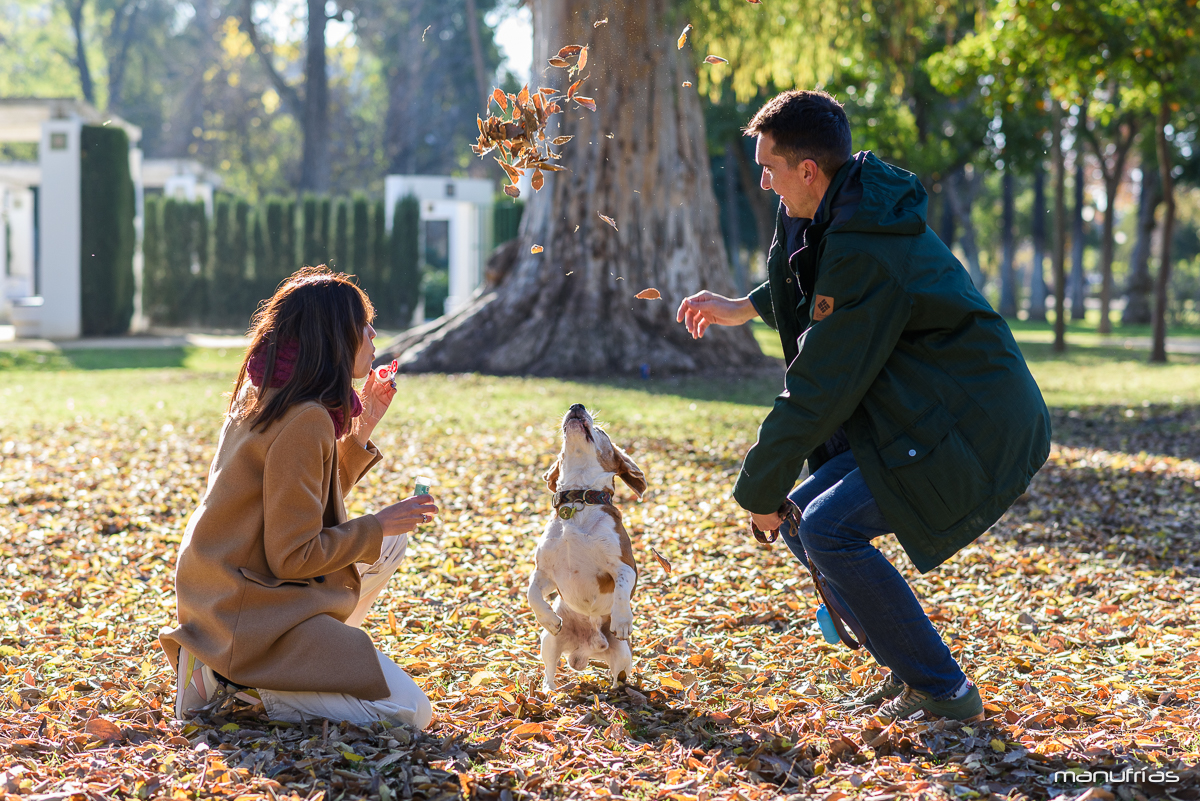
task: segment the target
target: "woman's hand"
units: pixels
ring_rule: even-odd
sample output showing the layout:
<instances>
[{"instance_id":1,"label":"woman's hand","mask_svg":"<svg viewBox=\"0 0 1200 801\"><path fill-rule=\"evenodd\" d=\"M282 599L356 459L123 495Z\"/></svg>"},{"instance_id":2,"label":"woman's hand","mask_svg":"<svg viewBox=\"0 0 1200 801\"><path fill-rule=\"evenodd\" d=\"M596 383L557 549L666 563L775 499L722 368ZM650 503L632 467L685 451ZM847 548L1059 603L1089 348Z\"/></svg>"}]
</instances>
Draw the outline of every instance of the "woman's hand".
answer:
<instances>
[{"instance_id":1,"label":"woman's hand","mask_svg":"<svg viewBox=\"0 0 1200 801\"><path fill-rule=\"evenodd\" d=\"M370 370L360 396L363 406L363 413L354 420L353 435L360 445L365 448L375 428L386 412L397 391L391 382L380 382L374 370Z\"/></svg>"},{"instance_id":2,"label":"woman's hand","mask_svg":"<svg viewBox=\"0 0 1200 801\"><path fill-rule=\"evenodd\" d=\"M430 495L422 495L409 498L387 507L375 514L383 529L383 536L394 536L412 531L420 524L429 522L438 512L438 508Z\"/></svg>"}]
</instances>

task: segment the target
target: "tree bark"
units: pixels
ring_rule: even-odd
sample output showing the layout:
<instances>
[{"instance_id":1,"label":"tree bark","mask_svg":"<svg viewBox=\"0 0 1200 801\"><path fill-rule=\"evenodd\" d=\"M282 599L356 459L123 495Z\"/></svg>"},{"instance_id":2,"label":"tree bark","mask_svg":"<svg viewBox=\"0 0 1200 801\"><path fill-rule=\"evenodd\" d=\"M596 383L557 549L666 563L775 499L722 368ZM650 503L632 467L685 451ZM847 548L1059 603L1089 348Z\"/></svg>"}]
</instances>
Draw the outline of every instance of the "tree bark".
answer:
<instances>
[{"instance_id":1,"label":"tree bark","mask_svg":"<svg viewBox=\"0 0 1200 801\"><path fill-rule=\"evenodd\" d=\"M1150 323L1152 319L1150 296L1153 285L1149 265L1156 225L1156 210L1162 199L1161 185L1157 163L1149 166L1144 159L1141 168L1142 177L1139 200L1137 237L1130 256L1129 276L1126 291L1126 304L1122 318L1123 325L1142 325Z\"/></svg>"},{"instance_id":2,"label":"tree bark","mask_svg":"<svg viewBox=\"0 0 1200 801\"><path fill-rule=\"evenodd\" d=\"M68 10L75 38L76 48L75 63L79 76L81 91L86 101L90 104L95 104L94 84L91 76L83 27L83 16L85 8L86 0L68 0Z\"/></svg>"},{"instance_id":3,"label":"tree bark","mask_svg":"<svg viewBox=\"0 0 1200 801\"><path fill-rule=\"evenodd\" d=\"M1040 159L1035 165L1034 176L1034 197L1031 215L1031 232L1033 255L1030 273L1030 297L1029 320L1045 322L1046 318L1045 307L1047 295L1047 289L1044 274L1046 247L1045 169Z\"/></svg>"},{"instance_id":4,"label":"tree bark","mask_svg":"<svg viewBox=\"0 0 1200 801\"><path fill-rule=\"evenodd\" d=\"M595 114L568 103L555 135L575 135L560 163L569 170L547 176L545 188L529 199L522 221L516 262L498 288L482 291L463 310L405 334L386 350L399 358L405 371L477 371L501 374L570 375L630 374L645 369L668 374L714 367L741 367L765 361L748 327L713 328L697 342L674 319L680 299L703 288L726 294L732 292L712 184L701 109L696 93L680 85L695 78L684 53L677 51L669 0L629 4L607 25L594 29L593 21L613 14L612 6L599 0L533 0L535 74L563 44L589 44L590 79L585 86L600 108ZM566 72L552 69L536 82L565 89ZM650 286L660 290L663 300L637 300L633 295ZM612 229L597 214L615 218L619 230ZM544 246L544 253L531 254L533 244Z\"/></svg>"},{"instance_id":5,"label":"tree bark","mask_svg":"<svg viewBox=\"0 0 1200 801\"><path fill-rule=\"evenodd\" d=\"M1055 298L1054 352L1064 352L1066 348L1065 337L1065 262L1066 219L1065 198L1065 167L1062 149L1062 110L1058 101L1052 99L1052 169L1054 185L1054 244L1052 256L1052 268Z\"/></svg>"},{"instance_id":6,"label":"tree bark","mask_svg":"<svg viewBox=\"0 0 1200 801\"><path fill-rule=\"evenodd\" d=\"M108 89L107 108L111 111L120 111L122 107L123 89L129 52L135 37L136 24L141 5L133 0L128 0L114 10L109 39L118 45L116 52L109 58L108 73Z\"/></svg>"},{"instance_id":7,"label":"tree bark","mask_svg":"<svg viewBox=\"0 0 1200 801\"><path fill-rule=\"evenodd\" d=\"M729 245L727 249L730 257L736 292L740 295L745 295L748 291L746 271L741 256L741 242L740 219L737 191L737 178L733 152L740 142L734 141L726 141L723 165L723 184L725 195L725 212L728 216L729 224Z\"/></svg>"},{"instance_id":8,"label":"tree bark","mask_svg":"<svg viewBox=\"0 0 1200 801\"><path fill-rule=\"evenodd\" d=\"M1079 139L1076 154L1075 184L1073 188L1074 202L1071 223L1071 258L1072 262L1070 282L1071 298L1071 320L1081 320L1085 318L1085 304L1086 286L1083 263L1084 249L1084 226L1083 213L1085 181L1085 166L1083 160L1082 139Z\"/></svg>"},{"instance_id":9,"label":"tree bark","mask_svg":"<svg viewBox=\"0 0 1200 801\"><path fill-rule=\"evenodd\" d=\"M1014 240L1015 190L1015 177L1010 166L1006 161L1002 182L1002 219L1001 224L1002 256L1000 268L1001 286L999 311L1002 316L1013 318L1017 317L1017 283L1014 268L1014 260L1015 244Z\"/></svg>"},{"instance_id":10,"label":"tree bark","mask_svg":"<svg viewBox=\"0 0 1200 801\"><path fill-rule=\"evenodd\" d=\"M1171 249L1175 210L1173 183L1171 149L1166 137L1165 127L1170 123L1170 106L1164 84L1156 128L1156 143L1164 207L1163 230L1160 251L1160 267L1156 282L1153 328L1153 341L1150 362L1163 363L1167 362L1166 343L1166 311L1171 268Z\"/></svg>"},{"instance_id":11,"label":"tree bark","mask_svg":"<svg viewBox=\"0 0 1200 801\"><path fill-rule=\"evenodd\" d=\"M327 192L330 184L328 101L328 89L326 47L326 27L328 19L325 9L325 0L308 0L307 41L305 73L304 109L302 122L303 130L303 143L301 173L299 189L305 191Z\"/></svg>"}]
</instances>

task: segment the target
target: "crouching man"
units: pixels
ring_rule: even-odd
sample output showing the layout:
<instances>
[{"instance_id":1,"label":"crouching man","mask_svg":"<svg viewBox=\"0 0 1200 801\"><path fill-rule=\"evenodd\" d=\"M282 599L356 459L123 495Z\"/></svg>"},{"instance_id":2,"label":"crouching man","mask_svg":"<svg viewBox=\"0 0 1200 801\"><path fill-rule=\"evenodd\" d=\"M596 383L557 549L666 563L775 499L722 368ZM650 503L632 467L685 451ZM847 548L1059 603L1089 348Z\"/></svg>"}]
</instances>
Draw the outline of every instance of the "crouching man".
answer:
<instances>
[{"instance_id":1,"label":"crouching man","mask_svg":"<svg viewBox=\"0 0 1200 801\"><path fill-rule=\"evenodd\" d=\"M786 362L785 388L762 424L735 483L734 497L762 531L779 530L798 559L810 558L836 597L859 622L866 647L890 672L884 683L862 701L883 704L876 715L885 719L937 716L965 721L983 718L982 699L934 628L904 578L871 542L893 531L920 572L933 570L983 533L1023 492L1050 452L1050 420L1042 397L1004 320L992 310L948 248L926 225L927 195L918 178L863 151L852 156L850 128L842 106L824 92L790 91L775 97L757 113L745 131L755 137L763 188L774 190L783 202L768 260L768 281L743 298L731 299L705 291L683 300L677 317L696 338L710 325L740 325L758 316L780 333ZM780 518L789 494L802 512L797 531ZM793 490L806 458L812 475Z\"/></svg>"}]
</instances>

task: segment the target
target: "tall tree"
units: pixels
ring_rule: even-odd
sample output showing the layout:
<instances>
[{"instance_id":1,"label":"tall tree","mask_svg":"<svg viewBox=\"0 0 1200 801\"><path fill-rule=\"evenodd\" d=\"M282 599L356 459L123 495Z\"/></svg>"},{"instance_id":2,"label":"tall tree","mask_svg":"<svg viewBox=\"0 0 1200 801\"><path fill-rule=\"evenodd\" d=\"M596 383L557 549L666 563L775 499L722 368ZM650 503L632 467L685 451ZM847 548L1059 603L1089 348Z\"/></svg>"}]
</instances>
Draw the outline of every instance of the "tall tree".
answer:
<instances>
[{"instance_id":1,"label":"tall tree","mask_svg":"<svg viewBox=\"0 0 1200 801\"><path fill-rule=\"evenodd\" d=\"M1051 152L1052 177L1054 197L1052 272L1054 285L1055 313L1053 351L1062 352L1066 350L1065 333L1066 316L1065 309L1065 266L1066 232L1065 189L1065 163L1062 140L1063 118L1061 104L1057 101L1051 101L1051 133L1052 137Z\"/></svg>"},{"instance_id":2,"label":"tall tree","mask_svg":"<svg viewBox=\"0 0 1200 801\"><path fill-rule=\"evenodd\" d=\"M1071 222L1071 276L1070 280L1071 298L1071 320L1085 320L1086 277L1084 270L1084 217L1086 174L1084 139L1079 132L1085 125L1086 108L1080 112L1075 128L1073 203Z\"/></svg>"},{"instance_id":3,"label":"tall tree","mask_svg":"<svg viewBox=\"0 0 1200 801\"><path fill-rule=\"evenodd\" d=\"M78 72L81 91L85 100L89 103L94 105L96 101L95 91L91 71L84 27L84 19L86 0L67 0L67 7L71 22L75 43L75 53L73 62Z\"/></svg>"},{"instance_id":4,"label":"tall tree","mask_svg":"<svg viewBox=\"0 0 1200 801\"><path fill-rule=\"evenodd\" d=\"M302 127L303 137L301 166L298 188L302 191L328 192L330 179L329 142L329 105L326 45L326 29L330 17L326 11L326 0L307 0L307 18L304 81L299 88L289 83L274 63L272 47L261 38L255 18L255 0L243 0L241 17L244 29L264 69L286 107Z\"/></svg>"},{"instance_id":5,"label":"tall tree","mask_svg":"<svg viewBox=\"0 0 1200 801\"><path fill-rule=\"evenodd\" d=\"M1043 164L1037 163L1034 169L1034 185L1033 202L1031 208L1031 230L1032 258L1030 274L1030 297L1029 320L1046 322L1046 302L1048 293L1045 278L1046 232L1045 171Z\"/></svg>"},{"instance_id":6,"label":"tall tree","mask_svg":"<svg viewBox=\"0 0 1200 801\"><path fill-rule=\"evenodd\" d=\"M1014 267L1015 241L1014 232L1015 204L1015 178L1012 166L1006 163L1004 168L1002 180L1002 203L1001 226L1002 251L1000 268L1001 288L999 311L1001 315L1012 318L1017 316L1018 303L1017 294L1017 283Z\"/></svg>"},{"instance_id":7,"label":"tall tree","mask_svg":"<svg viewBox=\"0 0 1200 801\"><path fill-rule=\"evenodd\" d=\"M1124 179L1127 157L1134 142L1139 128L1139 118L1122 103L1123 86L1115 77L1100 81L1093 98L1090 124L1083 126L1079 132L1090 145L1099 165L1105 188L1105 204L1100 263L1101 281L1099 333L1104 334L1112 333L1112 325L1110 313L1113 288L1112 266L1114 257L1115 217L1115 204L1118 190Z\"/></svg>"},{"instance_id":8,"label":"tall tree","mask_svg":"<svg viewBox=\"0 0 1200 801\"><path fill-rule=\"evenodd\" d=\"M1139 171L1141 175L1135 241L1130 254L1126 293L1126 303L1122 318L1123 325L1142 325L1151 323L1153 316L1150 300L1153 284L1149 265L1156 225L1156 211L1162 200L1158 166L1151 146L1149 158L1143 157Z\"/></svg>"},{"instance_id":9,"label":"tall tree","mask_svg":"<svg viewBox=\"0 0 1200 801\"><path fill-rule=\"evenodd\" d=\"M569 374L628 373L647 365L655 373L747 364L763 358L748 328L714 329L701 341L693 341L674 320L675 307L683 297L702 288L732 292L712 186L704 124L698 96L682 84L697 80L686 53L676 48L677 27L670 0L655 0L624 6L619 17L604 0L533 0L535 72L565 44L589 45L588 93L599 107L595 113L574 106L561 116L561 135L573 136L560 163L568 170L547 177L545 188L528 200L513 264L498 287L475 298L466 308L408 334L395 345L406 370L476 370L498 373ZM566 88L563 71L551 71L538 84ZM633 296L645 287L657 287L664 300L638 300ZM615 227L599 217L612 217Z\"/></svg>"}]
</instances>

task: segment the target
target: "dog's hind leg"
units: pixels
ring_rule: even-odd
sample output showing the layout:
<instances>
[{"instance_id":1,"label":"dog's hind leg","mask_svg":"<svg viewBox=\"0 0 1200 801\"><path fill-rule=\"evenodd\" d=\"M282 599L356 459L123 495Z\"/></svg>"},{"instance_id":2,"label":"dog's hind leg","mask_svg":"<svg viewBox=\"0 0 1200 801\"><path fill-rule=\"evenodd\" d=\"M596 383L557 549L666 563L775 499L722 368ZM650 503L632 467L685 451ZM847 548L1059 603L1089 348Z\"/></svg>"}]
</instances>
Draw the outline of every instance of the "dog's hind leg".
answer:
<instances>
[{"instance_id":1,"label":"dog's hind leg","mask_svg":"<svg viewBox=\"0 0 1200 801\"><path fill-rule=\"evenodd\" d=\"M545 572L535 569L530 579L527 594L529 604L539 624L551 635L556 635L563 629L563 619L554 611L546 600L546 595L557 587L550 576Z\"/></svg>"},{"instance_id":2,"label":"dog's hind leg","mask_svg":"<svg viewBox=\"0 0 1200 801\"><path fill-rule=\"evenodd\" d=\"M620 681L629 681L632 677L632 653L628 641L616 639L612 632L610 620L606 619L602 626L602 633L608 635L610 644L607 650L596 655L607 663L614 687Z\"/></svg>"}]
</instances>

